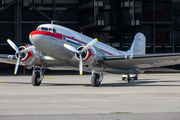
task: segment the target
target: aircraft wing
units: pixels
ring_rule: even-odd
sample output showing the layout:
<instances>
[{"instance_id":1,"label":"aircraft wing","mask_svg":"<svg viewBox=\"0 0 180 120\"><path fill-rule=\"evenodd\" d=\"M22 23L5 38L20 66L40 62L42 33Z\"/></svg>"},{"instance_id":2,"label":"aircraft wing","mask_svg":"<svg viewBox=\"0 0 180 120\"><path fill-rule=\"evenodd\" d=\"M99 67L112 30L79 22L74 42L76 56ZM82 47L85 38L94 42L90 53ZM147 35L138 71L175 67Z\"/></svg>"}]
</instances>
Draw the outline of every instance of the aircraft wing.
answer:
<instances>
[{"instance_id":1,"label":"aircraft wing","mask_svg":"<svg viewBox=\"0 0 180 120\"><path fill-rule=\"evenodd\" d=\"M16 64L17 60L15 56L16 55L14 55L0 54L0 62L3 63L12 64Z\"/></svg>"},{"instance_id":2,"label":"aircraft wing","mask_svg":"<svg viewBox=\"0 0 180 120\"><path fill-rule=\"evenodd\" d=\"M42 58L41 56L41 61L42 61L44 66L49 67L64 66L71 66L68 64L64 61L62 61L58 60L58 61L51 57L47 56L43 56ZM17 65L16 64L17 60L15 56L16 55L1 54L0 55L0 63L4 63ZM22 64L21 63L20 61L20 64L21 65L24 65Z\"/></svg>"},{"instance_id":3,"label":"aircraft wing","mask_svg":"<svg viewBox=\"0 0 180 120\"><path fill-rule=\"evenodd\" d=\"M129 55L111 56L105 56L104 58L104 62L108 67L113 68L126 70L135 69L144 69L148 68L164 66L180 64L180 53L166 53L162 54L151 54L135 55L131 56Z\"/></svg>"}]
</instances>

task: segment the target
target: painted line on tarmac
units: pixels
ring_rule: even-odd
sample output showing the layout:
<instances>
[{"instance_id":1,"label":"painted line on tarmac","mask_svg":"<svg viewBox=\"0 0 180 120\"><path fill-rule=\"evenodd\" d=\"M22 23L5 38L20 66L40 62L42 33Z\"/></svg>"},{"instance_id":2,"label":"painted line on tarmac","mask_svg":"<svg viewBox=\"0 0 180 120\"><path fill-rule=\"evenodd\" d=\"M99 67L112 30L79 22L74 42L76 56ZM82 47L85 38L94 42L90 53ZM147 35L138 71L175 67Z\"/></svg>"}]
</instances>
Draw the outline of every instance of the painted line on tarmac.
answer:
<instances>
[{"instance_id":1,"label":"painted line on tarmac","mask_svg":"<svg viewBox=\"0 0 180 120\"><path fill-rule=\"evenodd\" d=\"M48 77L44 77L44 78L54 80L55 78Z\"/></svg>"},{"instance_id":2,"label":"painted line on tarmac","mask_svg":"<svg viewBox=\"0 0 180 120\"><path fill-rule=\"evenodd\" d=\"M4 81L0 80L0 82L6 82L8 81Z\"/></svg>"}]
</instances>

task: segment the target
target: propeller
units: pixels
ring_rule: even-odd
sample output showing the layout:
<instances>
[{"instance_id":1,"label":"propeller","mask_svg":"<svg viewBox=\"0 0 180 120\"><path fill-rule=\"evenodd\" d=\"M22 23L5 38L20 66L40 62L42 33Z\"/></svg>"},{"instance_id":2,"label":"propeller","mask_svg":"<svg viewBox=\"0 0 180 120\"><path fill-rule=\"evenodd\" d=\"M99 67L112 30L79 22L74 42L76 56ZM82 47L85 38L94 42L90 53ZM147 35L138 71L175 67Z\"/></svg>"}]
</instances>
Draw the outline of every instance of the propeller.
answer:
<instances>
[{"instance_id":1,"label":"propeller","mask_svg":"<svg viewBox=\"0 0 180 120\"><path fill-rule=\"evenodd\" d=\"M22 53L26 53L35 48L34 46L31 46L27 48L19 52Z\"/></svg>"},{"instance_id":2,"label":"propeller","mask_svg":"<svg viewBox=\"0 0 180 120\"><path fill-rule=\"evenodd\" d=\"M82 51L86 51L87 50L91 47L93 46L91 45L93 45L99 40L96 38L93 40L85 46L82 50Z\"/></svg>"},{"instance_id":3,"label":"propeller","mask_svg":"<svg viewBox=\"0 0 180 120\"><path fill-rule=\"evenodd\" d=\"M85 46L82 50L78 50L78 49L70 45L64 43L63 46L68 49L78 54L79 54L79 72L81 76L83 72L82 63L82 53L92 47L98 40L96 37L94 40L93 40Z\"/></svg>"},{"instance_id":4,"label":"propeller","mask_svg":"<svg viewBox=\"0 0 180 120\"><path fill-rule=\"evenodd\" d=\"M16 51L17 54L19 51L18 47L9 39L7 41L12 48Z\"/></svg>"},{"instance_id":5,"label":"propeller","mask_svg":"<svg viewBox=\"0 0 180 120\"><path fill-rule=\"evenodd\" d=\"M83 72L82 69L82 56L80 54L79 58L80 56L79 65L79 72L81 76Z\"/></svg>"},{"instance_id":6,"label":"propeller","mask_svg":"<svg viewBox=\"0 0 180 120\"><path fill-rule=\"evenodd\" d=\"M29 50L34 48L34 46L29 47L21 51L20 52L18 48L9 38L7 41L11 47L15 50L17 55L18 55L16 64L14 72L14 74L17 74L18 66L19 66L20 58L22 53L28 53L26 52L31 51Z\"/></svg>"},{"instance_id":7,"label":"propeller","mask_svg":"<svg viewBox=\"0 0 180 120\"><path fill-rule=\"evenodd\" d=\"M9 39L7 41L12 48L17 52L15 53L19 55L18 56L15 68L14 73L15 74L16 74L18 69L20 58L20 52L17 46Z\"/></svg>"},{"instance_id":8,"label":"propeller","mask_svg":"<svg viewBox=\"0 0 180 120\"><path fill-rule=\"evenodd\" d=\"M64 43L63 46L68 49L74 52L79 53L81 52L79 51L74 47L70 45Z\"/></svg>"},{"instance_id":9,"label":"propeller","mask_svg":"<svg viewBox=\"0 0 180 120\"><path fill-rule=\"evenodd\" d=\"M15 68L14 73L15 74L17 74L17 71L19 66L20 56L18 54L18 57Z\"/></svg>"}]
</instances>

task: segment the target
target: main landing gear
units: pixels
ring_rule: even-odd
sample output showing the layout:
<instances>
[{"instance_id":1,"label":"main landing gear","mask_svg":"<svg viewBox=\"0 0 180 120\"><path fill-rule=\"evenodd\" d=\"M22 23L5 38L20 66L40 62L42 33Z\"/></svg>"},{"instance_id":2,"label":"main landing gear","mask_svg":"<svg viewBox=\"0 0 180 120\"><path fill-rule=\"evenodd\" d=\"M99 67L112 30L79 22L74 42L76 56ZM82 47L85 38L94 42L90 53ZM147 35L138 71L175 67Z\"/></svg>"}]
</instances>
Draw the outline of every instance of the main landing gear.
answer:
<instances>
[{"instance_id":1,"label":"main landing gear","mask_svg":"<svg viewBox=\"0 0 180 120\"><path fill-rule=\"evenodd\" d=\"M123 82L125 80L127 80L128 83L130 83L130 80L138 80L138 74L125 74L127 75L123 74L122 77Z\"/></svg>"},{"instance_id":2,"label":"main landing gear","mask_svg":"<svg viewBox=\"0 0 180 120\"><path fill-rule=\"evenodd\" d=\"M130 83L130 76L131 75L127 74L127 82Z\"/></svg>"},{"instance_id":3,"label":"main landing gear","mask_svg":"<svg viewBox=\"0 0 180 120\"><path fill-rule=\"evenodd\" d=\"M33 86L39 86L40 85L43 78L44 78L44 74L42 73L44 73L46 69L43 71L42 70L43 67L41 66L40 68L34 67L33 66L33 71L31 81Z\"/></svg>"},{"instance_id":4,"label":"main landing gear","mask_svg":"<svg viewBox=\"0 0 180 120\"><path fill-rule=\"evenodd\" d=\"M100 86L101 82L103 79L103 75L102 74L104 70L102 67L103 66L98 66L96 67L96 71L93 69L92 71L91 84L93 87L99 87ZM97 68L101 68L99 69L97 69Z\"/></svg>"}]
</instances>

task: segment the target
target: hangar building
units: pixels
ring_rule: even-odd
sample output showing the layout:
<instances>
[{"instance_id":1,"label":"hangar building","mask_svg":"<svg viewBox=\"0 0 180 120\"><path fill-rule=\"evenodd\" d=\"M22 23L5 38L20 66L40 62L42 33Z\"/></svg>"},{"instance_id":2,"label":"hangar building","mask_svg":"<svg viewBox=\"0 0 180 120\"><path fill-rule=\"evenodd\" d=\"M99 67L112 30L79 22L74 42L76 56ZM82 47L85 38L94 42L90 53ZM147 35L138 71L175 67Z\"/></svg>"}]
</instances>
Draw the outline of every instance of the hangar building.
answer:
<instances>
[{"instance_id":1,"label":"hangar building","mask_svg":"<svg viewBox=\"0 0 180 120\"><path fill-rule=\"evenodd\" d=\"M121 50L128 50L136 33L141 32L145 34L146 38L146 49L147 53L159 53L176 52L180 52L180 0L0 0L0 53L9 53L13 54L14 50L9 46L6 40L9 38L18 46L30 44L29 39L29 33L37 28L38 25L45 23L51 23L51 21L57 21L57 23L61 25L72 29L80 32L93 38L97 38L101 41L114 47Z\"/></svg>"}]
</instances>

